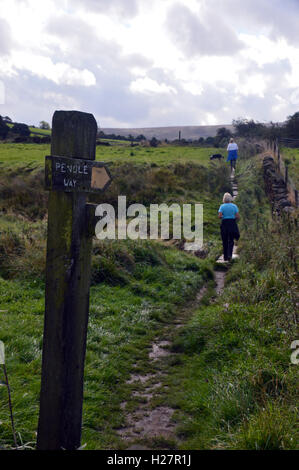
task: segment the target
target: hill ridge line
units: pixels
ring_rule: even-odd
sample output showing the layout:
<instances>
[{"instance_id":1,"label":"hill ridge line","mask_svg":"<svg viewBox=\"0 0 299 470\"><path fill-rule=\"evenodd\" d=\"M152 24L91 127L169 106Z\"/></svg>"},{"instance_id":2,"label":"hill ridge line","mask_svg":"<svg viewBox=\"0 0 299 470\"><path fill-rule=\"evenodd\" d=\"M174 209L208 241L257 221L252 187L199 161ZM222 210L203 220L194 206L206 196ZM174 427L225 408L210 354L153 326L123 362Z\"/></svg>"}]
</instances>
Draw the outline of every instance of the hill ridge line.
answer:
<instances>
[{"instance_id":1,"label":"hill ridge line","mask_svg":"<svg viewBox=\"0 0 299 470\"><path fill-rule=\"evenodd\" d=\"M113 134L127 136L131 135L135 137L142 134L147 138L155 137L159 139L168 139L173 140L179 137L179 133L181 130L181 139L198 139L201 137L205 138L210 136L212 137L216 136L218 129L224 127L228 129L233 132L235 127L231 124L224 124L222 125L215 125L183 126L172 126L129 128L113 128L99 127L99 130L104 132L106 134Z\"/></svg>"}]
</instances>

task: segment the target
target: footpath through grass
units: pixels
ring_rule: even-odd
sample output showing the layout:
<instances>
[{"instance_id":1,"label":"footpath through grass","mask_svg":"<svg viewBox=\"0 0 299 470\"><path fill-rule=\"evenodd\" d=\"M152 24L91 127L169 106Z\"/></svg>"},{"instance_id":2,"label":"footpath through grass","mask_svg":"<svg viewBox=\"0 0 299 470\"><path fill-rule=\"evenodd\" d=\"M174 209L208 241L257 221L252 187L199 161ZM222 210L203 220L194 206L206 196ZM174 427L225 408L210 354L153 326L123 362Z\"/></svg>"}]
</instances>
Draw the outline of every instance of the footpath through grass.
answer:
<instances>
[{"instance_id":1,"label":"footpath through grass","mask_svg":"<svg viewBox=\"0 0 299 470\"><path fill-rule=\"evenodd\" d=\"M259 450L299 449L298 392L298 365L291 364L291 343L298 338L298 285L299 281L298 264L299 254L298 213L287 219L271 220L269 204L263 192L262 171L258 162L252 160L244 165L237 176L239 183L239 196L237 202L241 215L241 239L239 244L240 260L235 263L227 275L226 287L222 296L197 310L174 343L174 351L181 353L182 365L174 366L170 372L168 403L177 408L176 419L179 424L178 429L182 449L236 449Z\"/></svg>"},{"instance_id":2,"label":"footpath through grass","mask_svg":"<svg viewBox=\"0 0 299 470\"><path fill-rule=\"evenodd\" d=\"M124 381L128 379L134 363L145 355L151 339L158 333L162 325L175 315L177 309L192 297L198 289L211 274L211 268L209 264L172 248L168 248L156 243L122 243L105 244L105 251L98 246L101 255L94 256L93 265L93 272L85 374L85 385L83 423L83 443L87 443L87 449L119 448L120 442L114 430L124 422L120 405L127 397L129 390ZM6 345L7 368L11 387L16 428L23 441L35 444L39 404L40 378L44 300L44 284L37 279L7 280L0 278L1 313L0 318L1 339ZM13 444L7 401L7 392L5 387L0 387L0 445L9 446Z\"/></svg>"},{"instance_id":3,"label":"footpath through grass","mask_svg":"<svg viewBox=\"0 0 299 470\"><path fill-rule=\"evenodd\" d=\"M102 199L117 207L117 195L126 195L128 204L139 201L148 207L150 203L175 202L179 203L202 202L204 206L204 223L205 259L199 259L160 242L136 241L95 241L93 249L91 300L85 375L85 389L83 415L83 444L87 443L87 449L119 448L121 443L115 429L125 422L120 404L128 398L131 389L125 383L133 369L133 365L147 356L149 343L165 324L192 298L207 279L211 278L211 261L219 251L218 221L216 217L219 201L224 191L228 189L225 165L218 162L211 166L194 163L173 163L164 156L163 165L134 162L115 164L113 183ZM43 160L49 149L41 145L27 145L24 155L24 145L12 144L0 148L0 160L4 169L0 177L0 339L5 343L7 368L11 386L16 428L20 435L18 439L35 446L39 402L44 296L47 196L43 188ZM0 386L0 446L7 448L13 444L7 404L7 389ZM152 161L155 161L155 149L152 153Z\"/></svg>"}]
</instances>

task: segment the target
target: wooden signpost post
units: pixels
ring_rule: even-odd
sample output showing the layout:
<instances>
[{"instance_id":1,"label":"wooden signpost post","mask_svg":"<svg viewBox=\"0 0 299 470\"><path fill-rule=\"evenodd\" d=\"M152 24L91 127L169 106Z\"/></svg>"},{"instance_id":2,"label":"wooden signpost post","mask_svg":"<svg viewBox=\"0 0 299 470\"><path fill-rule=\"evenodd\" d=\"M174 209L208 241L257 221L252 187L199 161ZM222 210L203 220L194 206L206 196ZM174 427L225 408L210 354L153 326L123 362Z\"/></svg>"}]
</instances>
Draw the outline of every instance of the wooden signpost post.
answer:
<instances>
[{"instance_id":1,"label":"wooden signpost post","mask_svg":"<svg viewBox=\"0 0 299 470\"><path fill-rule=\"evenodd\" d=\"M45 310L40 407L37 442L37 448L41 450L76 449L80 446L82 413L84 365L89 307L90 267L92 243L92 235L88 221L92 214L91 205L86 204L87 193L106 190L111 181L111 176L104 163L94 162L95 158L97 125L93 115L74 111L56 111L53 116L52 133L51 156L46 157L45 176L46 189L50 190L48 208L48 228L46 274Z\"/></svg>"}]
</instances>

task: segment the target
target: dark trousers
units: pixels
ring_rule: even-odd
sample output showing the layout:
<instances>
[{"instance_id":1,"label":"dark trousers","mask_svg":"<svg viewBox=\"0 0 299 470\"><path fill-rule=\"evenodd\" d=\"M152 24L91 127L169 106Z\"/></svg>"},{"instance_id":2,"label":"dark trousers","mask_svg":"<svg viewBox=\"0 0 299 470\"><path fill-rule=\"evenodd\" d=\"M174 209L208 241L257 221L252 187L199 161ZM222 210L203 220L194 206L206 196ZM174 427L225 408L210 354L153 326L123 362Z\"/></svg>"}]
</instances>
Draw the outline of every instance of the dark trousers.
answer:
<instances>
[{"instance_id":1,"label":"dark trousers","mask_svg":"<svg viewBox=\"0 0 299 470\"><path fill-rule=\"evenodd\" d=\"M235 170L236 166L236 159L232 159L231 161L230 159L231 167L231 171L234 167Z\"/></svg>"},{"instance_id":2,"label":"dark trousers","mask_svg":"<svg viewBox=\"0 0 299 470\"><path fill-rule=\"evenodd\" d=\"M228 260L232 258L233 249L234 245L234 239L238 240L240 236L239 233L238 227L235 219L223 219L221 225L221 234L223 246L223 250L224 260Z\"/></svg>"}]
</instances>

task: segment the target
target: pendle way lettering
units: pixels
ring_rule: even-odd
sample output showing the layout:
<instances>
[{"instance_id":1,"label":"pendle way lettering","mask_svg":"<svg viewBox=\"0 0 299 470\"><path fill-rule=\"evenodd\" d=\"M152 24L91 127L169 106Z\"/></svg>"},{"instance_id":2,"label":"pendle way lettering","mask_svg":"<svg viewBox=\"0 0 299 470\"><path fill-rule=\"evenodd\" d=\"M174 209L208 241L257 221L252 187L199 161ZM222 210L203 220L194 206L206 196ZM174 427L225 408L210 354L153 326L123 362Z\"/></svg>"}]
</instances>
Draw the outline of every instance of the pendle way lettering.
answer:
<instances>
[{"instance_id":1,"label":"pendle way lettering","mask_svg":"<svg viewBox=\"0 0 299 470\"><path fill-rule=\"evenodd\" d=\"M73 164L69 164L58 162L55 163L55 168L57 172L69 174L73 175L82 174L88 175L89 173L89 169L87 165Z\"/></svg>"},{"instance_id":2,"label":"pendle way lettering","mask_svg":"<svg viewBox=\"0 0 299 470\"><path fill-rule=\"evenodd\" d=\"M87 175L90 173L90 169L87 165L75 164L70 164L64 163L57 161L59 162L55 162L55 170L56 172L64 174L65 176L63 179L63 183L64 187L74 187L74 189L77 185L77 180L76 178L80 175Z\"/></svg>"},{"instance_id":3,"label":"pendle way lettering","mask_svg":"<svg viewBox=\"0 0 299 470\"><path fill-rule=\"evenodd\" d=\"M108 187L112 179L109 170L103 162L97 162L76 158L72 158L60 156L46 156L45 169L45 187L49 190L58 190L70 192L86 192L84 193L103 191Z\"/></svg>"}]
</instances>

